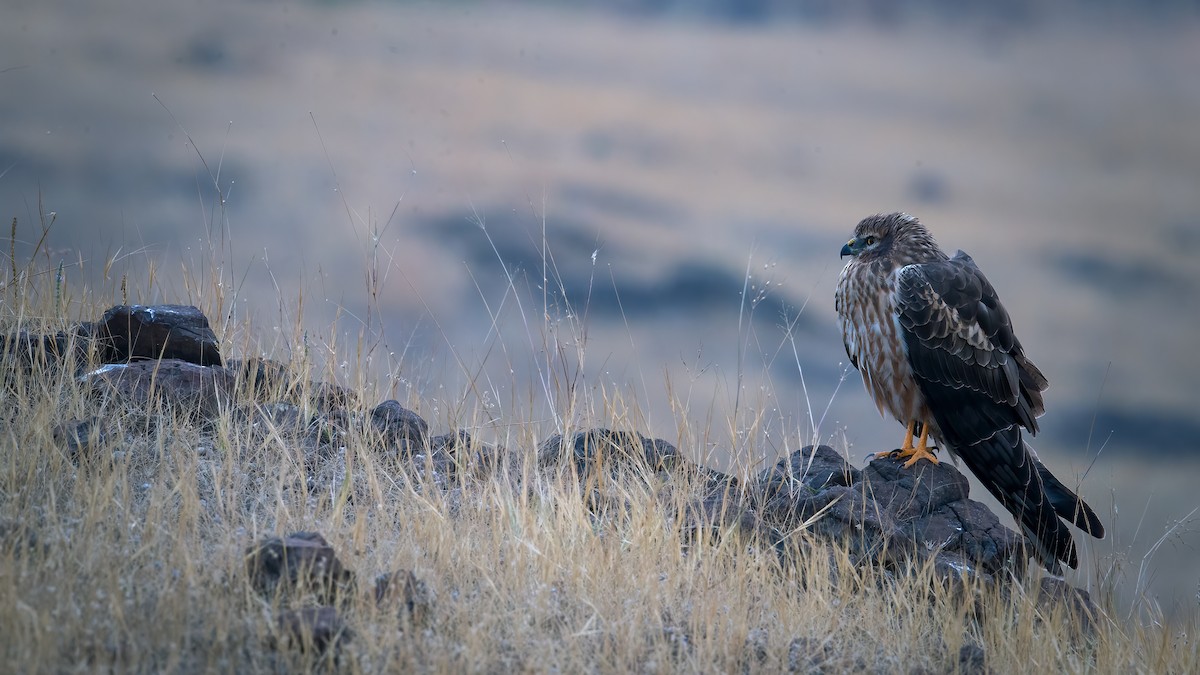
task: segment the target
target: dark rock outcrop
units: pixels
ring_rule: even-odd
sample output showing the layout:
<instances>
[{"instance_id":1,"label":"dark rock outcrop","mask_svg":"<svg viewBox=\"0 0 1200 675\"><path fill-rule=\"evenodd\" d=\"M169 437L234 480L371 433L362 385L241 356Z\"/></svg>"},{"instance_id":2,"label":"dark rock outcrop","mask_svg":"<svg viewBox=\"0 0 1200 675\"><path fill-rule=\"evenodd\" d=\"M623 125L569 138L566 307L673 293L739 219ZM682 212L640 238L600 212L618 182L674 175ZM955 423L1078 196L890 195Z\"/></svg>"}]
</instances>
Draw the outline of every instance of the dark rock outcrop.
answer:
<instances>
[{"instance_id":1,"label":"dark rock outcrop","mask_svg":"<svg viewBox=\"0 0 1200 675\"><path fill-rule=\"evenodd\" d=\"M165 404L178 414L200 420L206 420L215 417L223 407L231 406L234 399L235 376L223 368L203 366L180 360L165 360L107 364L83 375L80 379L93 396L103 399L116 399L129 406L149 411L156 410L158 404Z\"/></svg>"},{"instance_id":2,"label":"dark rock outcrop","mask_svg":"<svg viewBox=\"0 0 1200 675\"><path fill-rule=\"evenodd\" d=\"M53 335L18 334L0 337L0 351L29 367L42 363L92 363L77 379L94 397L151 412L163 407L205 423L232 409L232 421L302 454L306 477L347 474L342 447L362 440L382 451L388 470L403 472L414 488L445 495L452 517L479 480L497 480L526 492L544 489L543 476L576 479L590 513L598 522L627 515L640 499L635 488L654 500L668 522L680 528L687 549L733 534L775 550L781 558L835 554L821 541L837 541L849 547L851 565L883 567L889 574L929 567L941 581L1013 579L1024 575L1027 559L1022 537L1002 524L987 507L969 498L969 482L952 464L921 462L906 470L897 459L877 458L860 471L829 446L804 447L748 480L692 463L671 443L633 431L598 428L548 438L534 449L489 446L462 428L431 437L428 422L393 399L364 411L355 392L335 384L297 380L286 364L258 358L223 363L207 319L194 306L113 307L98 324L85 323ZM288 641L322 650L348 639L349 632L335 606L356 580L321 534L302 532L263 540L246 551L246 564L251 585L265 595L318 605L289 610L277 616L279 633ZM408 571L378 577L373 590L380 607L392 603L413 620L424 620L433 604L432 590ZM63 421L54 427L55 443L72 462L95 456L108 443L104 417ZM1057 609L1086 628L1099 616L1088 594L1053 578L1040 585L1036 602L1045 612ZM26 549L23 531L0 526L0 545ZM789 665L824 663L827 653L795 654L796 642L789 647ZM748 663L761 661L765 635L748 646ZM972 651L962 663L974 669L983 658ZM674 643L690 644L686 632Z\"/></svg>"},{"instance_id":3,"label":"dark rock outcrop","mask_svg":"<svg viewBox=\"0 0 1200 675\"><path fill-rule=\"evenodd\" d=\"M93 345L94 324L89 322L76 325L69 330L48 334L37 334L22 330L10 335L0 335L0 354L27 368L40 364L60 367L68 363L73 364L67 367L82 368L89 361L89 351Z\"/></svg>"},{"instance_id":4,"label":"dark rock outcrop","mask_svg":"<svg viewBox=\"0 0 1200 675\"><path fill-rule=\"evenodd\" d=\"M293 388L294 382L287 364L270 359L253 357L245 359L226 359L225 367L237 376L243 394L254 400L279 400Z\"/></svg>"},{"instance_id":5,"label":"dark rock outcrop","mask_svg":"<svg viewBox=\"0 0 1200 675\"><path fill-rule=\"evenodd\" d=\"M247 569L252 586L263 595L270 596L277 593L292 594L312 592L325 604L331 604L354 584L354 574L342 565L333 548L318 532L296 532L283 537L271 537L251 547L246 554Z\"/></svg>"},{"instance_id":6,"label":"dark rock outcrop","mask_svg":"<svg viewBox=\"0 0 1200 675\"><path fill-rule=\"evenodd\" d=\"M99 322L85 322L52 334L39 334L23 331L0 337L0 353L16 357L29 364L43 363L60 364L73 357L76 367L83 368L91 361L95 364L110 364L125 363L138 359L159 360L177 360L201 366L222 366L222 361L217 338L204 314L195 306L163 304L159 305L118 305L107 310Z\"/></svg>"},{"instance_id":7,"label":"dark rock outcrop","mask_svg":"<svg viewBox=\"0 0 1200 675\"><path fill-rule=\"evenodd\" d=\"M209 324L207 317L196 307L181 305L120 305L107 310L97 327L95 336L106 352L105 363L118 363L135 359L175 359L203 366L222 366L217 339Z\"/></svg>"},{"instance_id":8,"label":"dark rock outcrop","mask_svg":"<svg viewBox=\"0 0 1200 675\"><path fill-rule=\"evenodd\" d=\"M693 465L673 476L667 487L659 492L659 500L665 511L679 521L684 540L690 546L707 538L717 538L732 532L750 539L757 539L773 547L778 546L785 538L759 515L745 489L737 478L703 466ZM686 493L680 496L676 482L684 486ZM682 510L678 505L682 496L683 500Z\"/></svg>"},{"instance_id":9,"label":"dark rock outcrop","mask_svg":"<svg viewBox=\"0 0 1200 675\"><path fill-rule=\"evenodd\" d=\"M328 415L334 415L349 408L359 406L359 399L355 392L342 386L326 382L313 382L310 388L308 400L318 413Z\"/></svg>"},{"instance_id":10,"label":"dark rock outcrop","mask_svg":"<svg viewBox=\"0 0 1200 675\"><path fill-rule=\"evenodd\" d=\"M1035 603L1039 610L1048 617L1058 611L1084 635L1091 635L1094 631L1094 625L1103 615L1091 597L1088 591L1072 586L1060 578L1047 576L1040 580Z\"/></svg>"},{"instance_id":11,"label":"dark rock outcrop","mask_svg":"<svg viewBox=\"0 0 1200 675\"><path fill-rule=\"evenodd\" d=\"M545 441L538 447L538 467L545 468L562 464L569 460L574 462L576 471L583 476L598 470L638 469L652 471L671 470L680 463L681 458L674 446L660 439L648 439L636 432L597 428L586 431L574 433L569 440L557 433Z\"/></svg>"},{"instance_id":12,"label":"dark rock outcrop","mask_svg":"<svg viewBox=\"0 0 1200 675\"><path fill-rule=\"evenodd\" d=\"M385 448L398 450L400 457L410 457L424 448L428 434L428 423L413 411L406 408L394 400L387 400L375 407L370 414L371 423L382 437Z\"/></svg>"},{"instance_id":13,"label":"dark rock outcrop","mask_svg":"<svg viewBox=\"0 0 1200 675\"><path fill-rule=\"evenodd\" d=\"M983 646L973 642L969 642L960 646L957 662L957 672L967 675L982 675L989 672L986 666L986 651Z\"/></svg>"},{"instance_id":14,"label":"dark rock outcrop","mask_svg":"<svg viewBox=\"0 0 1200 675\"><path fill-rule=\"evenodd\" d=\"M820 537L845 542L857 558L878 560L892 567L905 561L920 565L931 558L939 577L989 576L1006 569L1023 574L1025 560L1022 540L983 505L969 500L969 481L949 463L921 462L906 470L898 459L876 459L860 472L828 446L808 446L760 474L754 491L763 519L784 532L802 528Z\"/></svg>"},{"instance_id":15,"label":"dark rock outcrop","mask_svg":"<svg viewBox=\"0 0 1200 675\"><path fill-rule=\"evenodd\" d=\"M768 498L777 494L792 494L801 485L814 492L830 487L837 486L849 487L859 482L861 478L861 472L850 465L843 457L830 447L822 445L815 448L803 449L779 460L775 465L759 474L757 481L760 491Z\"/></svg>"}]
</instances>

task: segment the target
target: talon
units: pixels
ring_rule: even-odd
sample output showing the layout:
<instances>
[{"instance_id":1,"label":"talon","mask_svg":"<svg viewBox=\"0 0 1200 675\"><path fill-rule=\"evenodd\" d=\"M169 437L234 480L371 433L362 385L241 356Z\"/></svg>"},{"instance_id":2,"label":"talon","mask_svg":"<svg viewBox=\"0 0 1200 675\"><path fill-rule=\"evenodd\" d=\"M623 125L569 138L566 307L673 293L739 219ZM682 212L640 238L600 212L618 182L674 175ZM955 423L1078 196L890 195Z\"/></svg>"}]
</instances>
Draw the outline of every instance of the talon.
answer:
<instances>
[{"instance_id":1,"label":"talon","mask_svg":"<svg viewBox=\"0 0 1200 675\"><path fill-rule=\"evenodd\" d=\"M905 458L911 456L914 451L913 442L914 430L916 422L911 420L907 425L905 439L900 449L874 453L869 456L869 461L884 458ZM924 430L921 438L925 437Z\"/></svg>"},{"instance_id":2,"label":"talon","mask_svg":"<svg viewBox=\"0 0 1200 675\"><path fill-rule=\"evenodd\" d=\"M927 448L928 438L928 425L923 424L917 447L912 449L907 453L901 453L901 457L905 457L910 458L903 464L904 468L910 468L922 459L927 459L934 464L939 464L939 459Z\"/></svg>"}]
</instances>

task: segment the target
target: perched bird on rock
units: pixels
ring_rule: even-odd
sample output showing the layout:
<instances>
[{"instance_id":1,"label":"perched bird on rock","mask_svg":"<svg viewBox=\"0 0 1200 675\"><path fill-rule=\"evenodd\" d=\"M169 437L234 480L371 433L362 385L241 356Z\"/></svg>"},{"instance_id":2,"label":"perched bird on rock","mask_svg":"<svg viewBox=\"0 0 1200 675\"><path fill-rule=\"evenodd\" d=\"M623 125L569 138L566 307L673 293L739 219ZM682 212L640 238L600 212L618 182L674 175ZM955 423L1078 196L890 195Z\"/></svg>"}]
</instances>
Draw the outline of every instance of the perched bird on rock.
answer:
<instances>
[{"instance_id":1,"label":"perched bird on rock","mask_svg":"<svg viewBox=\"0 0 1200 675\"><path fill-rule=\"evenodd\" d=\"M903 213L874 215L861 221L840 254L851 259L842 270L834 296L846 353L882 414L890 414L907 427L901 449L874 456L901 456L909 468L922 459L939 462L928 446L929 438L963 462L1014 517L1030 543L1033 556L1052 573L1061 574L1060 561L1075 569L1077 563L1076 545L1064 520L1100 539L1105 535L1103 526L1091 507L1047 470L1023 439L1023 430L1036 435L1038 417L1044 413L1043 395L1048 381L1027 356L992 285L970 256L959 250L952 258L941 250L928 230L914 217Z\"/></svg>"}]
</instances>

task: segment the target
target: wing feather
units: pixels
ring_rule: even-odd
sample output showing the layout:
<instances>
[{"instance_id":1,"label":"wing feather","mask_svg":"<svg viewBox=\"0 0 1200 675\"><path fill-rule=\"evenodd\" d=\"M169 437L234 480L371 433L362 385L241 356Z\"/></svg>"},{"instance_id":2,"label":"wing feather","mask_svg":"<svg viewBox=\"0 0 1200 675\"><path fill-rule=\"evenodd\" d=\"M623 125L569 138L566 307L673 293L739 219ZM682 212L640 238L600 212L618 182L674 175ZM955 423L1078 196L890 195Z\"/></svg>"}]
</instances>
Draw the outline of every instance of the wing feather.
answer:
<instances>
[{"instance_id":1,"label":"wing feather","mask_svg":"<svg viewBox=\"0 0 1200 675\"><path fill-rule=\"evenodd\" d=\"M1091 509L1049 473L1033 455L1021 436L1021 426L1036 434L1038 417L1044 410L1041 393L1047 386L1046 379L1027 357L1013 331L1011 320L990 283L968 255L960 251L951 259L903 267L896 276L895 304L909 362L928 406L946 442L959 455L986 488L1012 513L1032 542L1035 554L1050 570L1057 570L1059 559L1074 568L1078 562L1074 542L1060 516L1095 535L1103 537L1103 528Z\"/></svg>"},{"instance_id":2,"label":"wing feather","mask_svg":"<svg viewBox=\"0 0 1200 675\"><path fill-rule=\"evenodd\" d=\"M898 271L895 298L899 319L914 374L925 382L961 393L963 403L976 407L982 403L987 410L962 416L961 422L941 429L966 444L984 439L1015 422L1034 433L1038 430L1036 419L1043 411L1041 392L1046 386L1045 378L1027 358L1013 331L1010 318L987 279L969 256L961 251L949 260L907 266Z\"/></svg>"}]
</instances>

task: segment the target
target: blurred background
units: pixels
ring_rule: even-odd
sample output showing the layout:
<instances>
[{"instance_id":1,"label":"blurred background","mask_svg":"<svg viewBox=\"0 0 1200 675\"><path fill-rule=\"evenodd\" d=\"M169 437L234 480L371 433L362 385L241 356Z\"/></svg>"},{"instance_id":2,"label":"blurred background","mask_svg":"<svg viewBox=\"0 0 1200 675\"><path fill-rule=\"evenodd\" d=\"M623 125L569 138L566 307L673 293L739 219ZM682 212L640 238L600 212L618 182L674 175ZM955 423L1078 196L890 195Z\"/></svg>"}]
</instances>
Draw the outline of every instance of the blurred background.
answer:
<instances>
[{"instance_id":1,"label":"blurred background","mask_svg":"<svg viewBox=\"0 0 1200 675\"><path fill-rule=\"evenodd\" d=\"M1145 589L1172 616L1200 608L1196 483L1200 478L1200 302L1200 11L1196 2L886 1L351 2L7 0L0 14L0 217L18 220L17 259L33 250L45 221L55 221L37 264L118 303L125 275L133 302L187 302L218 307L233 351L255 343L268 357L295 358L298 344L362 366L387 396L414 402L438 429L452 425L468 399L497 424L542 420L550 430L569 416L560 398L570 388L652 436L697 439L687 450L714 466L756 468L816 439L847 450L853 459L900 444L900 425L879 417L844 355L832 308L841 247L859 218L896 209L919 215L947 250L969 251L1001 292L1028 352L1052 381L1036 449L1065 483L1075 484L1111 525L1107 541L1087 544L1079 583L1115 580L1126 601Z\"/></svg>"}]
</instances>

